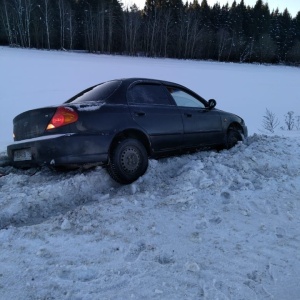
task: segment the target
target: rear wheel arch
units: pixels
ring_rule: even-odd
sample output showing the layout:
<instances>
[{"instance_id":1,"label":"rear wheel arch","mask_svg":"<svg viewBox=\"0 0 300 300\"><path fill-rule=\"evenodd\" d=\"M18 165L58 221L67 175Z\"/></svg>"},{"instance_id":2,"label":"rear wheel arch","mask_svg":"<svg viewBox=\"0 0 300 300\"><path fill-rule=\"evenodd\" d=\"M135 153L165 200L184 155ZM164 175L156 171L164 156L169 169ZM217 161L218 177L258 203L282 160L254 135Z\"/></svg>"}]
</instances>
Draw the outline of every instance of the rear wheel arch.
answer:
<instances>
[{"instance_id":1,"label":"rear wheel arch","mask_svg":"<svg viewBox=\"0 0 300 300\"><path fill-rule=\"evenodd\" d=\"M151 155L151 149L150 142L146 134L141 131L134 129L130 129L119 132L115 137L114 137L111 143L109 150L109 154L111 154L114 149L119 142L125 139L129 139L130 138L135 139L142 143L145 148L147 152L148 156Z\"/></svg>"}]
</instances>

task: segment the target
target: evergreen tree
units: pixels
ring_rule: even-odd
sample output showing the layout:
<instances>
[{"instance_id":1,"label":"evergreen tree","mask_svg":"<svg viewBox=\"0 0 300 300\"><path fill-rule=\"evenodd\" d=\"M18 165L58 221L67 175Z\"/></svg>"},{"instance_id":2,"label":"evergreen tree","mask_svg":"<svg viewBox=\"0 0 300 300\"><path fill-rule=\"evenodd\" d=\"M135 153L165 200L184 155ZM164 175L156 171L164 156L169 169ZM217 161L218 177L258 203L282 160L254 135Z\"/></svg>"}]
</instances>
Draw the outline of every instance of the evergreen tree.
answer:
<instances>
[{"instance_id":1,"label":"evergreen tree","mask_svg":"<svg viewBox=\"0 0 300 300\"><path fill-rule=\"evenodd\" d=\"M118 0L0 0L0 44L6 44L24 47L32 47L52 49L83 49L91 52L102 53L126 53L133 55L140 53L151 56L202 59L213 59L223 61L229 61L271 63L278 62L300 64L300 12L293 19L287 9L282 13L275 9L271 14L267 3L262 0L257 0L253 7L246 6L243 0L233 2L231 8L228 4L221 6L217 3L211 8L206 0L187 2L183 3L182 0L146 0L144 9L140 10L135 6L124 10Z\"/></svg>"},{"instance_id":2,"label":"evergreen tree","mask_svg":"<svg viewBox=\"0 0 300 300\"><path fill-rule=\"evenodd\" d=\"M287 62L295 64L300 65L300 12L298 12L298 13L294 19L292 21L290 28L290 33L292 40L293 38L293 43L289 48L286 56Z\"/></svg>"},{"instance_id":3,"label":"evergreen tree","mask_svg":"<svg viewBox=\"0 0 300 300\"><path fill-rule=\"evenodd\" d=\"M292 19L287 9L283 13L279 13L277 8L276 11L272 13L271 26L270 34L272 38L276 44L277 48L276 50L277 62L287 62L287 56L289 51L292 47L295 42L296 38L296 34L292 27Z\"/></svg>"}]
</instances>

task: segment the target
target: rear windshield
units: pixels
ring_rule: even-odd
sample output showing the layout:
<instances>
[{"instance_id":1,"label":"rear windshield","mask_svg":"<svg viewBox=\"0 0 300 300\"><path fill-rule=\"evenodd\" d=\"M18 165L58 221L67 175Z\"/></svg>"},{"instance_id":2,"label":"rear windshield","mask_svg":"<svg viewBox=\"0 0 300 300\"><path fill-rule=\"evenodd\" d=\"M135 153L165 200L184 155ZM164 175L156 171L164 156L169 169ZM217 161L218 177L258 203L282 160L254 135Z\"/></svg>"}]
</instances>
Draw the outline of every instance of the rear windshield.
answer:
<instances>
[{"instance_id":1,"label":"rear windshield","mask_svg":"<svg viewBox=\"0 0 300 300\"><path fill-rule=\"evenodd\" d=\"M122 81L116 80L118 81L111 81L100 84L83 91L70 99L65 103L78 103L89 102L94 101L103 102L109 98L116 90L120 85Z\"/></svg>"}]
</instances>

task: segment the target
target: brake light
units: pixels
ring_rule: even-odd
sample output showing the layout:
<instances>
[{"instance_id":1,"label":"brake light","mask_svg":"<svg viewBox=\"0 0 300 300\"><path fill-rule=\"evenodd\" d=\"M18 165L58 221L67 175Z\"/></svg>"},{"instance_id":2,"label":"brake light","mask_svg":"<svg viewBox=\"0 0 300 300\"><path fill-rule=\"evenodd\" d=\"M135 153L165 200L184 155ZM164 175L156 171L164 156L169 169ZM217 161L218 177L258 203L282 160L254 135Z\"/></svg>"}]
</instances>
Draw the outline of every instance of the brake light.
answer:
<instances>
[{"instance_id":1,"label":"brake light","mask_svg":"<svg viewBox=\"0 0 300 300\"><path fill-rule=\"evenodd\" d=\"M72 108L64 107L58 107L55 113L47 127L47 131L48 130L56 128L76 122L78 119L78 115Z\"/></svg>"}]
</instances>

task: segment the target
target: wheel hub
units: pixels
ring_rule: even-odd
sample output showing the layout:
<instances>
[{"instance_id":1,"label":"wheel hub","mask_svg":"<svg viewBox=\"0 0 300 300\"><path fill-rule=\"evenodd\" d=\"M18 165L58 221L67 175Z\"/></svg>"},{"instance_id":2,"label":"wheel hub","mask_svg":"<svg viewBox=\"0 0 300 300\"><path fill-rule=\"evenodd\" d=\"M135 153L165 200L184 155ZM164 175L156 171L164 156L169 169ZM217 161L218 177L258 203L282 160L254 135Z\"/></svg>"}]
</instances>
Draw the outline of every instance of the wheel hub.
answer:
<instances>
[{"instance_id":1,"label":"wheel hub","mask_svg":"<svg viewBox=\"0 0 300 300\"><path fill-rule=\"evenodd\" d=\"M121 164L124 170L131 172L137 171L136 170L140 163L140 158L139 153L137 150L137 149L130 147L131 148L126 148L123 152L121 158Z\"/></svg>"}]
</instances>

